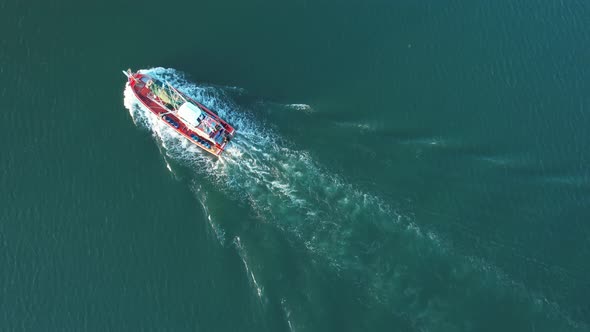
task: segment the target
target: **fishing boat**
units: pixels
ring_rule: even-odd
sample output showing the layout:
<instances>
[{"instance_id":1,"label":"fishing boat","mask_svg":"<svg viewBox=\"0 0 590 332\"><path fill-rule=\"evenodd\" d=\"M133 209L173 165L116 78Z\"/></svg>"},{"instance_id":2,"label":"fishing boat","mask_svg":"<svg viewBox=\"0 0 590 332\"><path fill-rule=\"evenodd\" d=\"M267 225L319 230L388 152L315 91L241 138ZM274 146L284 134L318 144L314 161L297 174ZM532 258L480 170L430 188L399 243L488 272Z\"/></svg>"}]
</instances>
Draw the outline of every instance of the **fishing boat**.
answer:
<instances>
[{"instance_id":1,"label":"fishing boat","mask_svg":"<svg viewBox=\"0 0 590 332\"><path fill-rule=\"evenodd\" d=\"M215 113L200 103L191 98L168 83L138 72L134 73L129 69L122 72L128 77L128 82L138 100L162 121L177 132L202 149L216 156L220 155L235 134L235 129Z\"/></svg>"}]
</instances>

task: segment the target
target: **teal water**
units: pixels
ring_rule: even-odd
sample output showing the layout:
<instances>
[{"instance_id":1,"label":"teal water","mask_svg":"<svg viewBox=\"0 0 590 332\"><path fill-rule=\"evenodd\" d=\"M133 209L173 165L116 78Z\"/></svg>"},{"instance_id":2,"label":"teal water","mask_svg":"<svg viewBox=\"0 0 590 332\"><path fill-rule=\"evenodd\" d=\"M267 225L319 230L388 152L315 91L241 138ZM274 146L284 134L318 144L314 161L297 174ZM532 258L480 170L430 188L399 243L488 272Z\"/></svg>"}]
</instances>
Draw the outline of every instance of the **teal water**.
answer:
<instances>
[{"instance_id":1,"label":"teal water","mask_svg":"<svg viewBox=\"0 0 590 332\"><path fill-rule=\"evenodd\" d=\"M169 4L149 1L140 4L57 2L20 3L0 2L0 267L0 331L589 331L590 203L589 31L586 23L590 7L583 1L537 1L470 3L465 1L329 2L300 1L289 3L228 1ZM211 158L152 119L129 94L121 69L145 70L169 81L220 113L239 133L222 159Z\"/></svg>"}]
</instances>

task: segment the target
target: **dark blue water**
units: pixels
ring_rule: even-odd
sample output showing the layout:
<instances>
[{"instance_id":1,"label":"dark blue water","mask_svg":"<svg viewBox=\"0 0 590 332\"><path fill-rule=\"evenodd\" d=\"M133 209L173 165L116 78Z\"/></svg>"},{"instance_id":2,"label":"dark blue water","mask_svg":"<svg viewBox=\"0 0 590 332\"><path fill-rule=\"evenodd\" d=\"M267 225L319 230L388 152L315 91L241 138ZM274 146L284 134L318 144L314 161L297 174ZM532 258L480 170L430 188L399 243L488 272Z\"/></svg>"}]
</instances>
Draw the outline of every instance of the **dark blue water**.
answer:
<instances>
[{"instance_id":1,"label":"dark blue water","mask_svg":"<svg viewBox=\"0 0 590 332\"><path fill-rule=\"evenodd\" d=\"M472 4L464 1L335 3L302 1L290 3L220 1L185 4L145 3L140 4L40 2L36 4L0 2L0 165L0 331L131 331L589 331L590 182L589 83L590 35L587 28L590 7L584 2L521 1ZM165 79L212 108L236 127L239 133L222 159L212 158L149 116L131 96L120 70L130 67Z\"/></svg>"}]
</instances>

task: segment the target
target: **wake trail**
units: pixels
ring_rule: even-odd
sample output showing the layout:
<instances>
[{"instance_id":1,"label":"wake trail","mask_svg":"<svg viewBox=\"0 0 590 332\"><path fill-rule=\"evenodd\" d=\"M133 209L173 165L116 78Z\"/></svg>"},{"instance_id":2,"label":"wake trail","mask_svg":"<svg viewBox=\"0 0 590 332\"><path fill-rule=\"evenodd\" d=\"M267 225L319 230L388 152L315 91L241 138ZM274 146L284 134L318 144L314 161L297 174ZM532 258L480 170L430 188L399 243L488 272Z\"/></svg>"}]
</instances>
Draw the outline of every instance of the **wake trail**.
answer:
<instances>
[{"instance_id":1,"label":"wake trail","mask_svg":"<svg viewBox=\"0 0 590 332\"><path fill-rule=\"evenodd\" d=\"M194 174L196 179L212 182L215 187L248 204L258 219L272 225L293 237L314 257L324 263L337 274L355 280L356 287L365 293L363 301L370 307L377 305L406 320L417 330L461 329L466 318L461 312L477 308L484 310L489 306L504 306L523 313L520 319L524 325L528 320L559 330L585 329L585 325L574 321L556 304L539 294L533 294L521 284L510 279L499 270L475 258L458 256L432 232L424 231L408 217L398 213L378 197L359 190L341 178L318 165L308 153L291 147L270 129L264 128L247 112L236 112L240 108L233 103L222 87L200 86L187 82L182 74L173 69L155 68L146 71L152 76L169 82L213 110L237 128L237 135L220 159L212 158L164 124L138 103L129 87L125 88L125 104L137 126L148 128L163 147L163 155L185 164ZM245 244L236 236L233 242L239 252L248 274L259 298L264 295L264 287L249 266L249 261L256 258L245 256ZM210 223L221 239L226 235L219 225L213 226L211 215L207 212ZM289 313L289 326L296 321L295 313ZM432 284L438 285L436 290L431 289ZM470 324L483 324L475 320ZM483 322L491 323L492 319Z\"/></svg>"}]
</instances>

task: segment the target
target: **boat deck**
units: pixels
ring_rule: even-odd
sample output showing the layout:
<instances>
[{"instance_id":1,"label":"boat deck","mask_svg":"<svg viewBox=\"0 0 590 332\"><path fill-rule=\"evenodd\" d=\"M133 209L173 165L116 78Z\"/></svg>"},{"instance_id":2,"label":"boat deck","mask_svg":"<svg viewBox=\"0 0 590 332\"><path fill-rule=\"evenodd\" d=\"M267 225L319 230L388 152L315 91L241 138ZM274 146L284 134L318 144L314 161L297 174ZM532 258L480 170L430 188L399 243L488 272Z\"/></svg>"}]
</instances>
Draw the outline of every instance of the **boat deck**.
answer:
<instances>
[{"instance_id":1,"label":"boat deck","mask_svg":"<svg viewBox=\"0 0 590 332\"><path fill-rule=\"evenodd\" d=\"M151 91L140 78L136 79L134 78L130 79L130 84L136 96L151 112L155 114L169 126L206 151L218 156L223 150L213 144L196 132L187 127L178 117L160 104L148 97L150 95Z\"/></svg>"}]
</instances>

